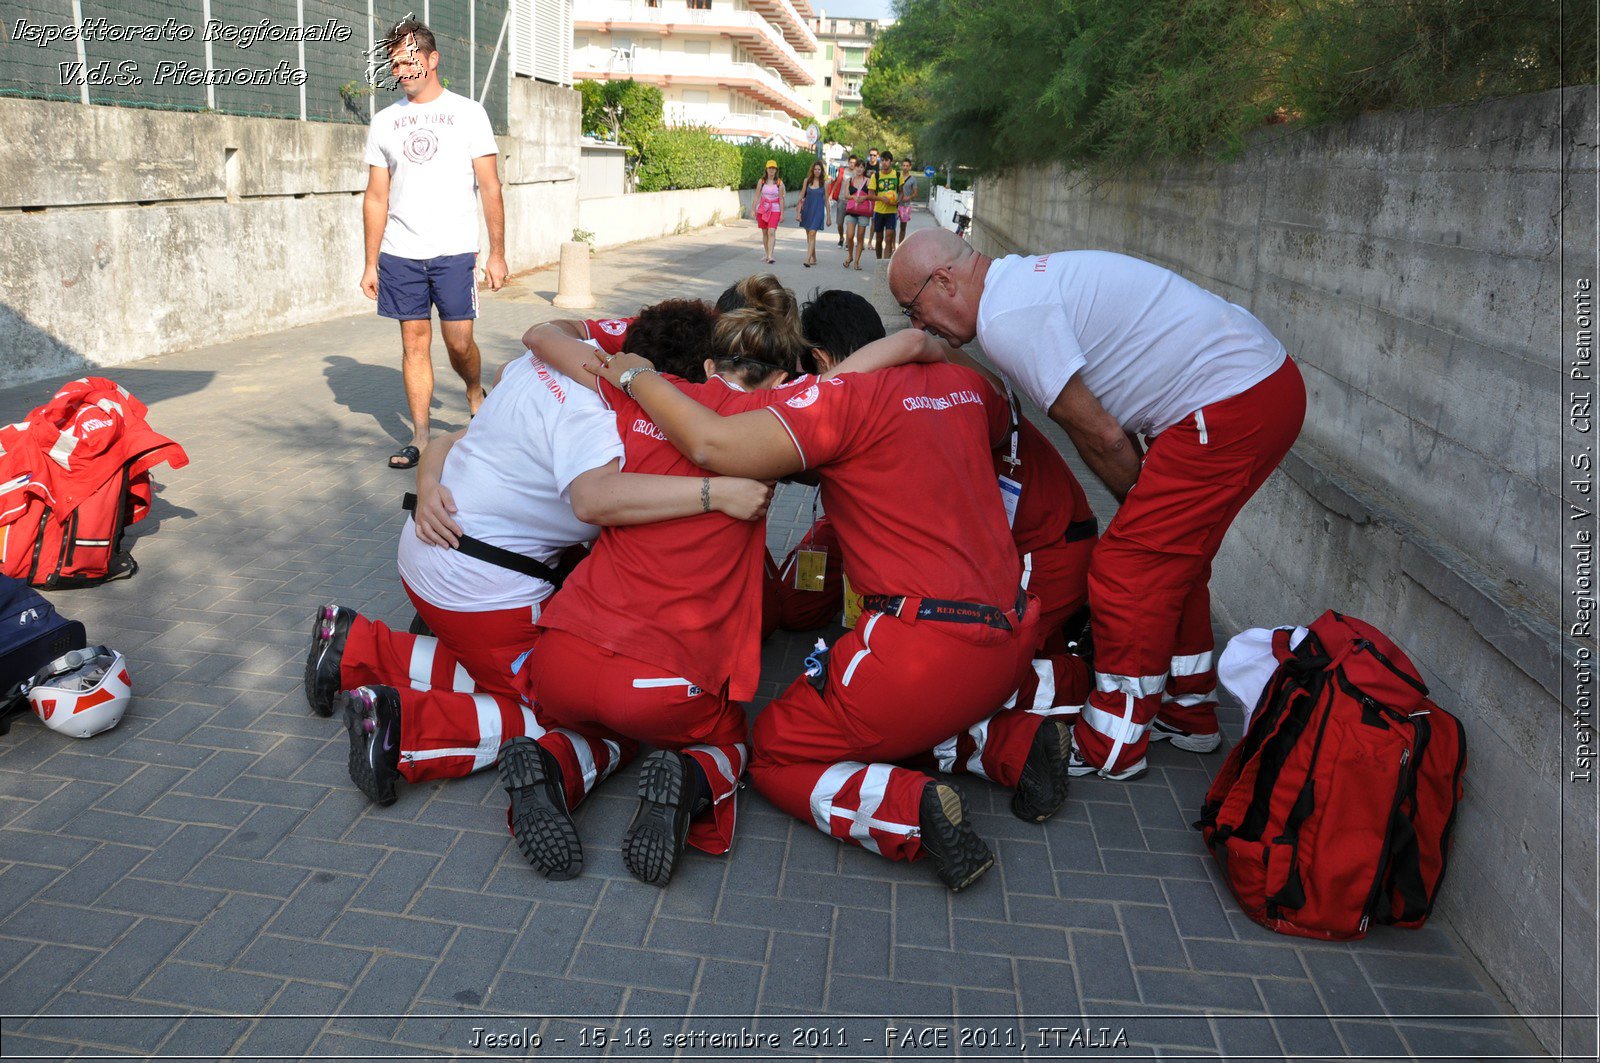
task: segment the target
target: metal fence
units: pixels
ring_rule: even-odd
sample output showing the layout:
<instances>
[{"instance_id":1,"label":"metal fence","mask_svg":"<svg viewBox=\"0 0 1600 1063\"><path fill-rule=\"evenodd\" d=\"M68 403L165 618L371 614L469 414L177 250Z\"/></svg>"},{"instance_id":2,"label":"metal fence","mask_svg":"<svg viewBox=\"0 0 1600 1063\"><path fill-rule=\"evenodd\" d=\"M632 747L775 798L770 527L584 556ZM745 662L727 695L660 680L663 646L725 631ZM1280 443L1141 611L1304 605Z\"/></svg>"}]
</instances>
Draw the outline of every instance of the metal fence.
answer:
<instances>
[{"instance_id":1,"label":"metal fence","mask_svg":"<svg viewBox=\"0 0 1600 1063\"><path fill-rule=\"evenodd\" d=\"M452 91L482 101L497 132L506 132L509 62L509 0L183 0L7 0L0 8L0 95L307 120L366 123L374 111L399 98L398 92L374 89L368 81L368 49L407 13L426 21L434 31L441 55L440 71Z\"/></svg>"}]
</instances>

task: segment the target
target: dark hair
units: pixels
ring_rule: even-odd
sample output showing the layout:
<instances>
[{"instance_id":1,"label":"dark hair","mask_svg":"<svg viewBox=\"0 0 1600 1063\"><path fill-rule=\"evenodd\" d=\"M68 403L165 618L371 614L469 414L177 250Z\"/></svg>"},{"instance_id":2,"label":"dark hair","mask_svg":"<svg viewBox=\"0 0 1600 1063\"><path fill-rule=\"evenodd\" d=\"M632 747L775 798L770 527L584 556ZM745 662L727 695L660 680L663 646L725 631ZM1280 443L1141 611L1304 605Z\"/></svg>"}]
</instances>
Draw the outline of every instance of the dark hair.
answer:
<instances>
[{"instance_id":1,"label":"dark hair","mask_svg":"<svg viewBox=\"0 0 1600 1063\"><path fill-rule=\"evenodd\" d=\"M644 357L663 373L669 373L697 383L705 381L704 360L712 345L712 338L717 312L703 300L669 299L641 309L625 334L621 349Z\"/></svg>"},{"instance_id":2,"label":"dark hair","mask_svg":"<svg viewBox=\"0 0 1600 1063\"><path fill-rule=\"evenodd\" d=\"M793 294L773 274L758 274L746 278L736 286L745 306L720 314L713 331L713 356L717 371L734 373L742 385L751 386L767 378L776 368L792 374L815 371L815 364L800 328L797 303Z\"/></svg>"},{"instance_id":3,"label":"dark hair","mask_svg":"<svg viewBox=\"0 0 1600 1063\"><path fill-rule=\"evenodd\" d=\"M839 289L816 291L800 312L801 329L813 346L825 352L836 364L867 344L885 337L886 332L881 316L867 299L855 292Z\"/></svg>"},{"instance_id":4,"label":"dark hair","mask_svg":"<svg viewBox=\"0 0 1600 1063\"><path fill-rule=\"evenodd\" d=\"M848 161L855 162L860 161L860 157L856 153L851 153L848 157Z\"/></svg>"},{"instance_id":5,"label":"dark hair","mask_svg":"<svg viewBox=\"0 0 1600 1063\"><path fill-rule=\"evenodd\" d=\"M430 28L420 20L406 19L395 24L384 41L387 52L391 53L395 50L404 46L407 37L412 38L417 52L423 55L437 53L436 39Z\"/></svg>"},{"instance_id":6,"label":"dark hair","mask_svg":"<svg viewBox=\"0 0 1600 1063\"><path fill-rule=\"evenodd\" d=\"M890 161L894 161L894 157L891 151L886 150L880 153L880 162L886 159Z\"/></svg>"},{"instance_id":7,"label":"dark hair","mask_svg":"<svg viewBox=\"0 0 1600 1063\"><path fill-rule=\"evenodd\" d=\"M728 286L716 300L715 309L720 315L735 310L741 309L748 304L740 290L740 283Z\"/></svg>"}]
</instances>

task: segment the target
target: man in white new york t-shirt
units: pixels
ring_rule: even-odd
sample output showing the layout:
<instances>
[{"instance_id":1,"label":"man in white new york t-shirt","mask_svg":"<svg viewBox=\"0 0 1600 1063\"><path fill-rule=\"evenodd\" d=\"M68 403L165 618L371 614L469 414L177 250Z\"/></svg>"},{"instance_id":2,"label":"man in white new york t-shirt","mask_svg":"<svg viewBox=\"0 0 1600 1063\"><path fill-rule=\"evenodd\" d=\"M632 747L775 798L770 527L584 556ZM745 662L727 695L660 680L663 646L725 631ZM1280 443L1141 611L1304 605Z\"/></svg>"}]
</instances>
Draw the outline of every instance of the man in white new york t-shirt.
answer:
<instances>
[{"instance_id":1,"label":"man in white new york t-shirt","mask_svg":"<svg viewBox=\"0 0 1600 1063\"><path fill-rule=\"evenodd\" d=\"M379 315L401 322L403 383L413 424L413 438L389 459L392 468L413 468L429 439L433 376L431 349L433 310L438 309L440 329L452 366L465 384L469 411L475 414L483 399L479 352L472 334L478 307L476 279L479 194L490 243L484 275L492 291L501 288L509 271L504 256L504 207L496 166L498 149L487 113L479 103L445 89L439 78L439 55L432 32L421 22L406 20L396 25L388 37L390 69L405 95L372 119L364 155L370 174L364 201L365 265L361 286L367 297L377 300Z\"/></svg>"},{"instance_id":2,"label":"man in white new york t-shirt","mask_svg":"<svg viewBox=\"0 0 1600 1063\"><path fill-rule=\"evenodd\" d=\"M947 230L913 233L890 264L890 290L913 323L959 346L976 339L1001 372L1065 430L1086 462L1122 504L1096 548L1088 577L1097 682L1074 727L1074 772L1127 780L1145 772L1148 740L1167 739L1186 751L1207 752L1219 745L1208 585L1212 561L1233 518L1287 453L1304 421L1305 389L1298 370L1278 340L1251 314L1161 266L1102 250L990 259ZM1150 442L1143 457L1136 435Z\"/></svg>"}]
</instances>

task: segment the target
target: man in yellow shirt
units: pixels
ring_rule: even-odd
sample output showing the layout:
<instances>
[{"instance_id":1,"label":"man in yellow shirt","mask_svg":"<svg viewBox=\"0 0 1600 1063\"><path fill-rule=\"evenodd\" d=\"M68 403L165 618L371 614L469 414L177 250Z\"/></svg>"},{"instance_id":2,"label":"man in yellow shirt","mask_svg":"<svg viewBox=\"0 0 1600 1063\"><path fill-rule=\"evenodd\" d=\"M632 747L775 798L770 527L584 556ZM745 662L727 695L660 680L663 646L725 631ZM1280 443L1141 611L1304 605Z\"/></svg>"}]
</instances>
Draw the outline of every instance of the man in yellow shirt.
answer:
<instances>
[{"instance_id":1,"label":"man in yellow shirt","mask_svg":"<svg viewBox=\"0 0 1600 1063\"><path fill-rule=\"evenodd\" d=\"M894 167L893 154L887 150L881 153L879 161L879 172L871 175L869 187L874 205L873 224L875 256L879 259L893 255L896 243L896 230L901 179Z\"/></svg>"}]
</instances>

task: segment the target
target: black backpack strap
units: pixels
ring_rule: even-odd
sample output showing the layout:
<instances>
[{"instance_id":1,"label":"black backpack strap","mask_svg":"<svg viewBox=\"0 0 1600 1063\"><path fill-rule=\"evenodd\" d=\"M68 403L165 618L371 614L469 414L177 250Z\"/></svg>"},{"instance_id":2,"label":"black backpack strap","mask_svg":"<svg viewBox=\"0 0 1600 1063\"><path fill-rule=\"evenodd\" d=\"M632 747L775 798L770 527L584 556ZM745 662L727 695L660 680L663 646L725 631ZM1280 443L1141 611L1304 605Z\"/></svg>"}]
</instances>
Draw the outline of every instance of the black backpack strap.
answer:
<instances>
[{"instance_id":1,"label":"black backpack strap","mask_svg":"<svg viewBox=\"0 0 1600 1063\"><path fill-rule=\"evenodd\" d=\"M464 534L458 537L457 550L466 556L550 583L553 587L560 588L563 577L556 570L540 561ZM414 513L417 505L417 495L408 492L403 496L402 509Z\"/></svg>"},{"instance_id":2,"label":"black backpack strap","mask_svg":"<svg viewBox=\"0 0 1600 1063\"><path fill-rule=\"evenodd\" d=\"M1427 890L1421 873L1419 840L1412 817L1417 807L1417 774L1431 738L1431 727L1426 717L1420 715L1412 717L1415 735L1412 755L1409 759L1409 774L1402 780L1406 793L1393 809L1387 858L1389 885L1401 901L1401 911L1397 916L1392 910L1392 904L1382 905L1374 915L1378 922L1407 922L1425 918L1432 910L1432 899Z\"/></svg>"}]
</instances>

